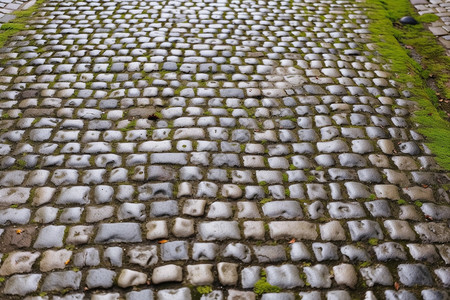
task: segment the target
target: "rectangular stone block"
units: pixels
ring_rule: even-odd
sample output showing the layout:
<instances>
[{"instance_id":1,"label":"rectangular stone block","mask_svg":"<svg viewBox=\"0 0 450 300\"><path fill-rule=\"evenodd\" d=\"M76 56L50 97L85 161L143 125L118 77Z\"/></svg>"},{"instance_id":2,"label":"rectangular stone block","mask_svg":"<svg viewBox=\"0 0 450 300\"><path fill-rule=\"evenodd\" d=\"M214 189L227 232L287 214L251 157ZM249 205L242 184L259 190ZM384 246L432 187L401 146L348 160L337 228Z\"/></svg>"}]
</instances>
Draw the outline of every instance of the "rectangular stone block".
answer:
<instances>
[{"instance_id":1,"label":"rectangular stone block","mask_svg":"<svg viewBox=\"0 0 450 300\"><path fill-rule=\"evenodd\" d=\"M214 221L212 222L203 222L199 224L199 232L202 240L215 240L236 239L240 239L241 237L240 232L237 221Z\"/></svg>"},{"instance_id":2,"label":"rectangular stone block","mask_svg":"<svg viewBox=\"0 0 450 300\"><path fill-rule=\"evenodd\" d=\"M8 188L0 189L0 206L7 206L17 204L21 204L25 203L28 199L30 195L30 190L32 189L28 188L19 187L17 188Z\"/></svg>"},{"instance_id":3,"label":"rectangular stone block","mask_svg":"<svg viewBox=\"0 0 450 300\"><path fill-rule=\"evenodd\" d=\"M187 154L183 153L153 153L155 154L151 154L150 159L152 164L174 164L183 165L187 164Z\"/></svg>"},{"instance_id":4,"label":"rectangular stone block","mask_svg":"<svg viewBox=\"0 0 450 300\"><path fill-rule=\"evenodd\" d=\"M312 223L304 221L275 221L269 223L269 227L270 235L272 239L284 239L295 238L301 240L315 240L318 236L316 225Z\"/></svg>"},{"instance_id":5,"label":"rectangular stone block","mask_svg":"<svg viewBox=\"0 0 450 300\"><path fill-rule=\"evenodd\" d=\"M100 224L97 234L94 241L96 243L102 243L125 242L141 242L142 240L140 227L138 223L109 223L107 224Z\"/></svg>"}]
</instances>

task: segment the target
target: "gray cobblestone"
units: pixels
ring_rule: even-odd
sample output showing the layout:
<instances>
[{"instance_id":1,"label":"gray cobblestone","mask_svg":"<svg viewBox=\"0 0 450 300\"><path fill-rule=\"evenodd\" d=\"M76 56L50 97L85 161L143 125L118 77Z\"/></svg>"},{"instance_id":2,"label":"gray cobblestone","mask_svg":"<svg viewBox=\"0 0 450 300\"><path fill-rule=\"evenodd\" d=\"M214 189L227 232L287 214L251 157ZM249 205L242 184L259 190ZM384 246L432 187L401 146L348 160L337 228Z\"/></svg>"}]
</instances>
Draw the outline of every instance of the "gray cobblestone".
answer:
<instances>
[{"instance_id":1,"label":"gray cobblestone","mask_svg":"<svg viewBox=\"0 0 450 300\"><path fill-rule=\"evenodd\" d=\"M124 242L141 242L141 231L139 225L136 223L111 223L109 224L100 224L97 234L94 241L98 243Z\"/></svg>"},{"instance_id":2,"label":"gray cobblestone","mask_svg":"<svg viewBox=\"0 0 450 300\"><path fill-rule=\"evenodd\" d=\"M38 289L38 285L40 280L42 276L41 274L27 274L25 275L15 275L10 278L5 284L4 293L8 295L18 295L23 296L32 292L34 292Z\"/></svg>"},{"instance_id":3,"label":"gray cobblestone","mask_svg":"<svg viewBox=\"0 0 450 300\"><path fill-rule=\"evenodd\" d=\"M100 269L92 269L88 271L88 274L86 278L86 284L88 288L109 288L113 286L113 281L116 276L116 274L114 271L103 268L98 268Z\"/></svg>"},{"instance_id":4,"label":"gray cobblestone","mask_svg":"<svg viewBox=\"0 0 450 300\"><path fill-rule=\"evenodd\" d=\"M293 288L299 286L303 286L304 284L302 280L300 279L298 269L293 265L287 264L279 267L272 266L266 267L267 277L267 282L273 285L283 288L288 288L286 289Z\"/></svg>"},{"instance_id":5,"label":"gray cobblestone","mask_svg":"<svg viewBox=\"0 0 450 300\"><path fill-rule=\"evenodd\" d=\"M304 271L307 277L307 282L314 288L320 288L322 287L327 288L331 287L332 282L331 280L331 276L328 269L325 265L319 264L318 264L311 267L306 267L305 266Z\"/></svg>"},{"instance_id":6,"label":"gray cobblestone","mask_svg":"<svg viewBox=\"0 0 450 300\"><path fill-rule=\"evenodd\" d=\"M391 274L388 269L388 268L383 265L377 265L377 266L365 268L361 268L360 271L361 274L365 280L365 281L368 286L381 285L389 286L393 284L393 279Z\"/></svg>"},{"instance_id":7,"label":"gray cobblestone","mask_svg":"<svg viewBox=\"0 0 450 300\"><path fill-rule=\"evenodd\" d=\"M430 273L428 269L424 265L420 264L402 264L398 266L398 272L401 283L407 286L421 285L421 286L425 285L427 286L431 285L433 281Z\"/></svg>"},{"instance_id":8,"label":"gray cobblestone","mask_svg":"<svg viewBox=\"0 0 450 300\"><path fill-rule=\"evenodd\" d=\"M449 251L448 211L449 193L443 188L448 180L445 170L439 167L412 120L413 94L398 83L387 61L373 43L367 4L359 1L210 1L73 1L65 2L48 0L26 22L25 29L7 39L0 53L0 129L0 251L3 255L0 274L4 279L1 292L9 299L45 300L118 299L292 299L300 295L304 299L376 299L443 299L447 298ZM433 12L441 18L429 26L445 44L446 5L440 0L412 0L419 13ZM9 22L11 10L32 5L19 0L0 0L0 23ZM281 288L280 293L256 293L255 284L261 278ZM212 292L199 295L210 286Z\"/></svg>"},{"instance_id":9,"label":"gray cobblestone","mask_svg":"<svg viewBox=\"0 0 450 300\"><path fill-rule=\"evenodd\" d=\"M54 272L49 274L44 280L41 287L42 291L57 291L61 289L67 288L76 289L79 287L81 280L82 272L66 271L63 272Z\"/></svg>"},{"instance_id":10,"label":"gray cobblestone","mask_svg":"<svg viewBox=\"0 0 450 300\"><path fill-rule=\"evenodd\" d=\"M371 238L383 239L384 235L379 225L376 221L366 220L362 220L360 221L351 221L347 222L352 240L356 241L363 240L367 240Z\"/></svg>"}]
</instances>

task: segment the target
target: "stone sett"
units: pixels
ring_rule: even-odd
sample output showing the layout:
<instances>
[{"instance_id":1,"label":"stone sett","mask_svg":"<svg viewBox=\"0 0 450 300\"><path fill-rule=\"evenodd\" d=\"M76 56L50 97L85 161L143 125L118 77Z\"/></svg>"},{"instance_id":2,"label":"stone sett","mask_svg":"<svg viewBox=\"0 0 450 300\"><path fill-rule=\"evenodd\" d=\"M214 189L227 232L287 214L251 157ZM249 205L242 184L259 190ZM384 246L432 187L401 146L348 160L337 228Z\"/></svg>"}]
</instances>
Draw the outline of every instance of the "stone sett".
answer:
<instances>
[{"instance_id":1,"label":"stone sett","mask_svg":"<svg viewBox=\"0 0 450 300\"><path fill-rule=\"evenodd\" d=\"M359 1L191 1L48 1L26 20L25 28L7 39L0 53L0 274L3 278L0 291L7 299L46 300L116 299L137 300L237 299L292 300L299 296L303 299L448 299L450 251L449 210L448 176L438 164L410 116L417 105L410 90L399 83L371 37L367 3ZM419 14L435 13L440 19L429 24L430 29L448 49L449 7L444 1L411 0ZM12 11L29 8L34 2L0 0L0 25L12 21ZM280 293L258 290L264 282L279 287Z\"/></svg>"}]
</instances>

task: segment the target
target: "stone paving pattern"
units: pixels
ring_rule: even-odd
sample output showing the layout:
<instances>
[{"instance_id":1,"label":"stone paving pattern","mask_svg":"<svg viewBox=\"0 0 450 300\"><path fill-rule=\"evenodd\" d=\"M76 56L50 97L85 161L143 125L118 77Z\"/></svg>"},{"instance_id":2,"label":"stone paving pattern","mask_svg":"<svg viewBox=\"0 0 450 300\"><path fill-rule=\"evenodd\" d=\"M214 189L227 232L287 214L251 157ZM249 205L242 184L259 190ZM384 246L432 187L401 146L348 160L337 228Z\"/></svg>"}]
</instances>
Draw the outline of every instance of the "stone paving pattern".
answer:
<instances>
[{"instance_id":1,"label":"stone paving pattern","mask_svg":"<svg viewBox=\"0 0 450 300\"><path fill-rule=\"evenodd\" d=\"M385 61L379 58L370 40L365 3L341 0L266 1L241 0L49 1L35 14L29 29L10 39L1 52L0 90L1 127L0 142L0 251L2 255L0 270L2 299L52 300L96 299L158 300L196 299L196 286L212 286L213 291L200 299L335 299L447 299L450 282L449 193L441 186L449 182L445 172L437 164L409 116L415 105L408 91L399 90ZM281 293L254 294L253 288L260 278L281 288Z\"/></svg>"},{"instance_id":2,"label":"stone paving pattern","mask_svg":"<svg viewBox=\"0 0 450 300\"><path fill-rule=\"evenodd\" d=\"M440 20L431 23L428 28L438 39L441 43L447 50L447 55L450 56L450 2L443 0L411 0L411 2L414 6L420 15L432 13L440 17Z\"/></svg>"},{"instance_id":3,"label":"stone paving pattern","mask_svg":"<svg viewBox=\"0 0 450 300\"><path fill-rule=\"evenodd\" d=\"M0 25L4 23L8 22L14 19L15 17L12 13L18 10L25 9L26 9L32 6L35 2L34 0L27 2L28 1L16 0L0 0Z\"/></svg>"}]
</instances>

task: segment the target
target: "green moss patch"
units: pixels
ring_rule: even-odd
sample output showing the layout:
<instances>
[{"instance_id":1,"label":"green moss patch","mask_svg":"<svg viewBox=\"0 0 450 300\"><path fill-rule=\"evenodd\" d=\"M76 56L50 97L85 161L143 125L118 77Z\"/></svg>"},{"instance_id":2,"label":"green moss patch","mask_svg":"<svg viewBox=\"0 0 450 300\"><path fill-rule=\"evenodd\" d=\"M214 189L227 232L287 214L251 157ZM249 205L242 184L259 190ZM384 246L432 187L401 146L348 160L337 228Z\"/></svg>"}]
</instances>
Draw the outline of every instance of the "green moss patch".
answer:
<instances>
[{"instance_id":1,"label":"green moss patch","mask_svg":"<svg viewBox=\"0 0 450 300\"><path fill-rule=\"evenodd\" d=\"M211 286L199 286L197 287L196 288L197 292L203 295L204 294L208 294L212 292L213 290Z\"/></svg>"},{"instance_id":2,"label":"green moss patch","mask_svg":"<svg viewBox=\"0 0 450 300\"><path fill-rule=\"evenodd\" d=\"M261 295L265 293L277 293L281 292L281 288L272 285L266 281L266 277L261 277L261 279L256 282L254 287L254 291L257 295Z\"/></svg>"},{"instance_id":3,"label":"green moss patch","mask_svg":"<svg viewBox=\"0 0 450 300\"><path fill-rule=\"evenodd\" d=\"M427 23L436 21L440 18L439 17L433 14L426 14L419 16L416 18L419 22L423 23Z\"/></svg>"},{"instance_id":4,"label":"green moss patch","mask_svg":"<svg viewBox=\"0 0 450 300\"><path fill-rule=\"evenodd\" d=\"M373 21L369 28L372 33L372 41L378 45L378 51L391 65L391 70L394 74L396 82L405 85L401 88L410 90L414 95L412 99L418 103L420 110L414 112L413 120L421 125L417 130L427 138L427 145L436 156L437 162L446 169L450 170L450 124L447 120L446 112L439 108L439 103L442 98L450 99L450 58L446 56L445 51L432 34L420 23L416 25L403 25L399 23L399 18L410 15L420 22L430 22L436 20L437 16L431 15L418 16L408 0L387 1L383 0L366 0L369 7L369 16ZM430 78L434 81L439 93L428 87L427 82ZM412 55L419 55L420 64L413 59Z\"/></svg>"},{"instance_id":5,"label":"green moss patch","mask_svg":"<svg viewBox=\"0 0 450 300\"><path fill-rule=\"evenodd\" d=\"M0 48L4 46L9 37L17 33L22 30L26 29L26 25L28 20L33 13L40 7L45 0L37 0L35 4L31 7L25 10L13 12L16 18L7 23L4 23L0 28Z\"/></svg>"}]
</instances>

